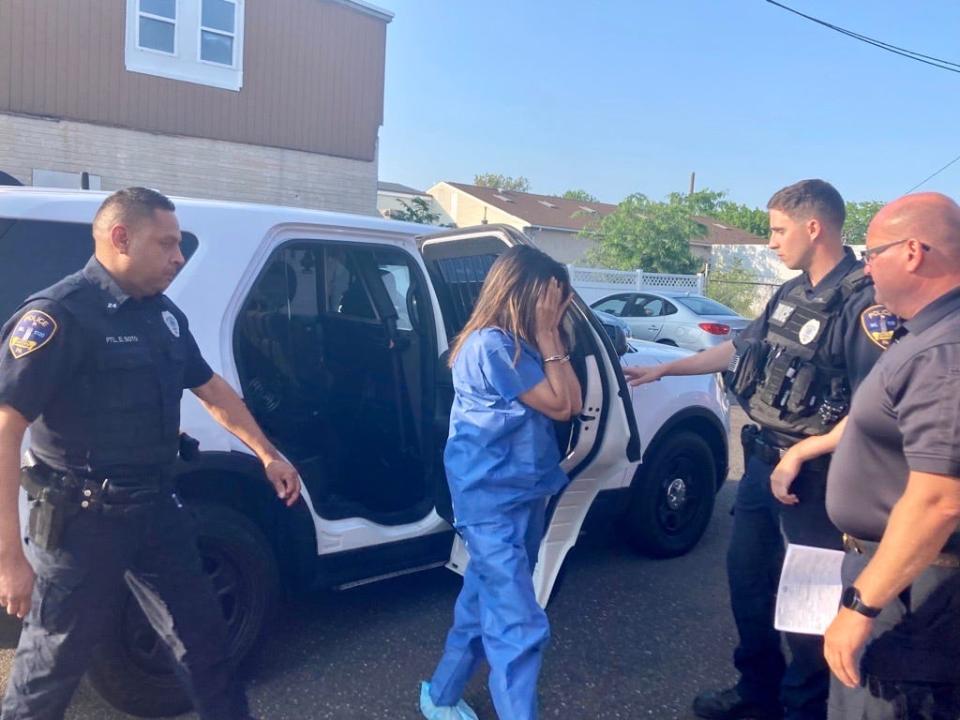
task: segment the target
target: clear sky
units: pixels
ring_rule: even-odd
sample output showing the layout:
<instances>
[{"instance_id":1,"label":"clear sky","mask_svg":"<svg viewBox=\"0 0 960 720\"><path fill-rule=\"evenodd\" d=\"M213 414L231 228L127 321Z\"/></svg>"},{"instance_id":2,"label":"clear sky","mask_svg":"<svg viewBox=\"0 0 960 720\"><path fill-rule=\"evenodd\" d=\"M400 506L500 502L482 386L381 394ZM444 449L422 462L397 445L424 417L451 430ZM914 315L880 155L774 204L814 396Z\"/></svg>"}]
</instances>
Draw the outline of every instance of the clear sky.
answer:
<instances>
[{"instance_id":1,"label":"clear sky","mask_svg":"<svg viewBox=\"0 0 960 720\"><path fill-rule=\"evenodd\" d=\"M773 190L807 176L830 180L848 200L888 200L898 196L960 154L960 75L893 55L814 24L760 0L372 0L396 15L387 30L385 117L380 136L380 179L425 189L441 179L469 183L477 172L527 176L535 193L554 194L580 187L611 203L637 191L660 200L670 191L687 191L691 171L696 171L698 189L726 190L732 200L762 207ZM899 46L959 63L960 1L945 0L783 0L800 11ZM960 197L960 161L923 187Z\"/></svg>"}]
</instances>

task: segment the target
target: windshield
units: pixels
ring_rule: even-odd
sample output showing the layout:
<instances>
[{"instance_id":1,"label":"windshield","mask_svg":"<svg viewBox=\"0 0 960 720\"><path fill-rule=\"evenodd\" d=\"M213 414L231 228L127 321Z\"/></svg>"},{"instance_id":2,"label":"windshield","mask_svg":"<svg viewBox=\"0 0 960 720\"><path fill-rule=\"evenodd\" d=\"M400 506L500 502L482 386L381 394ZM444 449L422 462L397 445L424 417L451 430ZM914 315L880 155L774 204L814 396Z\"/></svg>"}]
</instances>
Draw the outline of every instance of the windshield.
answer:
<instances>
[{"instance_id":1,"label":"windshield","mask_svg":"<svg viewBox=\"0 0 960 720\"><path fill-rule=\"evenodd\" d=\"M709 298L694 296L678 297L672 298L689 309L694 313L698 315L738 315L735 311Z\"/></svg>"}]
</instances>

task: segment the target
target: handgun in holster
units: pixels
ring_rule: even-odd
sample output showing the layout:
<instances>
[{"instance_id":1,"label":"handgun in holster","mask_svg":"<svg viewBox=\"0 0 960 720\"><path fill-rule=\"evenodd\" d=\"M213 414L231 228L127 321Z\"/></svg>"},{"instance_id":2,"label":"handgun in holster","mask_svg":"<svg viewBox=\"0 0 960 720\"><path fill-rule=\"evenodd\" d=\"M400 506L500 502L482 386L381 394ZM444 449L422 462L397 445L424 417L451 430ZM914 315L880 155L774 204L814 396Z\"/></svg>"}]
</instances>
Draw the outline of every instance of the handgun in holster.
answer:
<instances>
[{"instance_id":1,"label":"handgun in holster","mask_svg":"<svg viewBox=\"0 0 960 720\"><path fill-rule=\"evenodd\" d=\"M31 543L44 550L51 551L59 548L67 520L78 511L78 506L70 491L45 475L41 469L35 466L21 467L20 480L21 486L26 490L31 499L31 504L28 521L28 534Z\"/></svg>"},{"instance_id":2,"label":"handgun in holster","mask_svg":"<svg viewBox=\"0 0 960 720\"><path fill-rule=\"evenodd\" d=\"M760 429L757 425L747 424L741 428L740 438L745 467L749 459L755 451L756 442L760 434Z\"/></svg>"}]
</instances>

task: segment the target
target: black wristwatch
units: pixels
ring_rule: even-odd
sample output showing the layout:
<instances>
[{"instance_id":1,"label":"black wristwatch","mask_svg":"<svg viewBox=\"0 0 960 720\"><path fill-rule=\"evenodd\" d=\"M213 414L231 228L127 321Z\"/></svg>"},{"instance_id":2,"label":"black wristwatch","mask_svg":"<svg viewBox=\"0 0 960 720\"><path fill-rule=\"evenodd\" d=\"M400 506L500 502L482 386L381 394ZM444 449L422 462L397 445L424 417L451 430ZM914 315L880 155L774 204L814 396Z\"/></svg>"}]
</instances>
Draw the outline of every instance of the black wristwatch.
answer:
<instances>
[{"instance_id":1,"label":"black wristwatch","mask_svg":"<svg viewBox=\"0 0 960 720\"><path fill-rule=\"evenodd\" d=\"M875 618L880 614L881 609L866 605L862 600L859 590L855 586L851 585L844 589L841 598L841 606L859 613L869 618Z\"/></svg>"}]
</instances>

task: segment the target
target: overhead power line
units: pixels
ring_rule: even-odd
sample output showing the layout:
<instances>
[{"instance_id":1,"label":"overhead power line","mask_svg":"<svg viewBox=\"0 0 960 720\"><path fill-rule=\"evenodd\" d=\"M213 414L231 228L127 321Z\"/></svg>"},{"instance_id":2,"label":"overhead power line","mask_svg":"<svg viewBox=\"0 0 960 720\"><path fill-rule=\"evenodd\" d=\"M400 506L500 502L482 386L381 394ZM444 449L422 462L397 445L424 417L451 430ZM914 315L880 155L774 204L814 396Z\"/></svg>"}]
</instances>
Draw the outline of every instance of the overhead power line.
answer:
<instances>
[{"instance_id":1,"label":"overhead power line","mask_svg":"<svg viewBox=\"0 0 960 720\"><path fill-rule=\"evenodd\" d=\"M897 46L856 32L836 25L804 13L774 0L766 0L766 2L815 23L844 35L887 51L928 65L960 74L960 64Z\"/></svg>"},{"instance_id":2,"label":"overhead power line","mask_svg":"<svg viewBox=\"0 0 960 720\"><path fill-rule=\"evenodd\" d=\"M941 168L923 180L907 190L905 194L908 194L912 192L947 169L954 164L960 161L960 156L959 155Z\"/></svg>"}]
</instances>

